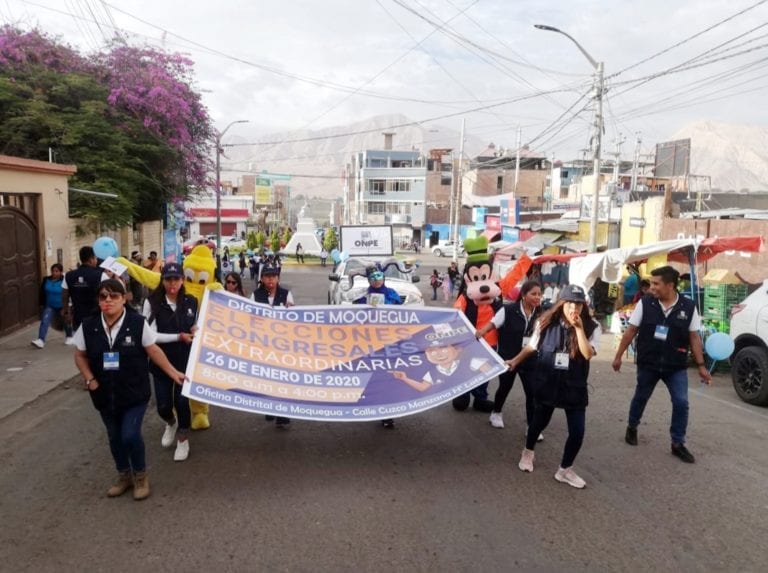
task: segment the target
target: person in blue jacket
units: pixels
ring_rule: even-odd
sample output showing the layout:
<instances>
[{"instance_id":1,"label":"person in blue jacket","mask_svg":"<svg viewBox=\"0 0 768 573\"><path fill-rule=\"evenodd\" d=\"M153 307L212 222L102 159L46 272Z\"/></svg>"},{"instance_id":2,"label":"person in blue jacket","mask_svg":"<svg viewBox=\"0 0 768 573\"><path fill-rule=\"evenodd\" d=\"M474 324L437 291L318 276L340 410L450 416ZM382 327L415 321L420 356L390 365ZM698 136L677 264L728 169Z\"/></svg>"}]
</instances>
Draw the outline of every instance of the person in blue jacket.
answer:
<instances>
[{"instance_id":1,"label":"person in blue jacket","mask_svg":"<svg viewBox=\"0 0 768 573\"><path fill-rule=\"evenodd\" d=\"M384 271L377 266L370 266L366 268L365 273L369 283L369 286L364 296L359 298L354 301L355 304L393 304L398 305L403 303L400 296L395 290L385 285L385 278Z\"/></svg>"},{"instance_id":2,"label":"person in blue jacket","mask_svg":"<svg viewBox=\"0 0 768 573\"><path fill-rule=\"evenodd\" d=\"M63 267L60 263L56 263L51 266L51 274L42 281L40 289L40 304L42 308L41 321L38 333L38 338L30 343L38 348L43 348L49 327L57 315L63 315L62 311L63 307L62 300ZM63 320L65 335L65 344L71 345L73 333L72 328L66 320Z\"/></svg>"}]
</instances>

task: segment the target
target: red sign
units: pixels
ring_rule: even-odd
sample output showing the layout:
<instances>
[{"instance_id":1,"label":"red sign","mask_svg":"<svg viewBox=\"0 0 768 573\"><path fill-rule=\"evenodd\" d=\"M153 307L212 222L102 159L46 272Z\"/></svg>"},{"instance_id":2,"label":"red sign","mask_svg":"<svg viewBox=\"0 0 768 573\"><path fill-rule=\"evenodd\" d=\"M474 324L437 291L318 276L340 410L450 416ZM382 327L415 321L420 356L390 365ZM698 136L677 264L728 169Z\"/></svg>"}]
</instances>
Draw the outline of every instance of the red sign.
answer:
<instances>
[{"instance_id":1,"label":"red sign","mask_svg":"<svg viewBox=\"0 0 768 573\"><path fill-rule=\"evenodd\" d=\"M221 209L221 217L235 217L248 219L250 213L248 209ZM191 216L196 217L216 217L216 208L191 208L190 211Z\"/></svg>"},{"instance_id":2,"label":"red sign","mask_svg":"<svg viewBox=\"0 0 768 573\"><path fill-rule=\"evenodd\" d=\"M487 231L494 231L501 232L501 224L499 216L486 216L485 227Z\"/></svg>"}]
</instances>

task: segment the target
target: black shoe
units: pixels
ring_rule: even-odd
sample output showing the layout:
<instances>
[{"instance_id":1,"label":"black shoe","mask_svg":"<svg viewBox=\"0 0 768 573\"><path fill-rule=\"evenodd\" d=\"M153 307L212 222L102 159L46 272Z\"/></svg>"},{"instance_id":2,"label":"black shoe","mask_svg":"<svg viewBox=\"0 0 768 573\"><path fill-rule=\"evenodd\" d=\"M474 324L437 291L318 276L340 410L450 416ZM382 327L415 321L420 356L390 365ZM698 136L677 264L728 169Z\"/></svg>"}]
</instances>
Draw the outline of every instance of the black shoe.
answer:
<instances>
[{"instance_id":1,"label":"black shoe","mask_svg":"<svg viewBox=\"0 0 768 573\"><path fill-rule=\"evenodd\" d=\"M267 422L271 422L275 420L275 416L273 415L265 415L265 419Z\"/></svg>"},{"instance_id":2,"label":"black shoe","mask_svg":"<svg viewBox=\"0 0 768 573\"><path fill-rule=\"evenodd\" d=\"M285 428L289 425L290 425L291 421L289 418L281 417L277 417L276 420L276 427L279 428Z\"/></svg>"},{"instance_id":3,"label":"black shoe","mask_svg":"<svg viewBox=\"0 0 768 573\"><path fill-rule=\"evenodd\" d=\"M695 463L695 458L682 443L676 444L673 443L671 447L671 453L686 463Z\"/></svg>"},{"instance_id":4,"label":"black shoe","mask_svg":"<svg viewBox=\"0 0 768 573\"><path fill-rule=\"evenodd\" d=\"M465 411L469 406L471 397L469 393L465 394L457 397L452 400L452 404L454 409L458 411Z\"/></svg>"},{"instance_id":5,"label":"black shoe","mask_svg":"<svg viewBox=\"0 0 768 573\"><path fill-rule=\"evenodd\" d=\"M475 398L473 401L473 409L477 411L489 413L493 411L494 406L494 402L488 399L483 399Z\"/></svg>"},{"instance_id":6,"label":"black shoe","mask_svg":"<svg viewBox=\"0 0 768 573\"><path fill-rule=\"evenodd\" d=\"M393 419L386 419L381 421L382 426L387 429L394 429L395 425L395 423Z\"/></svg>"},{"instance_id":7,"label":"black shoe","mask_svg":"<svg viewBox=\"0 0 768 573\"><path fill-rule=\"evenodd\" d=\"M638 438L637 429L628 426L626 430L625 439L626 443L633 446L638 446Z\"/></svg>"}]
</instances>

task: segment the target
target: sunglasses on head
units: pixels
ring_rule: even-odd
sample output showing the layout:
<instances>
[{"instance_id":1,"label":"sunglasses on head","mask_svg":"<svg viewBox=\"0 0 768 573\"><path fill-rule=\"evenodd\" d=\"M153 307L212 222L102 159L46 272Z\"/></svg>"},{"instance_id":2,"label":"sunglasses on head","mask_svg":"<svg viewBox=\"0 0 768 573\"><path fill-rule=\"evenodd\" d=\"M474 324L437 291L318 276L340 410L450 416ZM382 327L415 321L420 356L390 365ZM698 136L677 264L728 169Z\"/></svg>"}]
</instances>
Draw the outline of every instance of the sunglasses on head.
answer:
<instances>
[{"instance_id":1,"label":"sunglasses on head","mask_svg":"<svg viewBox=\"0 0 768 573\"><path fill-rule=\"evenodd\" d=\"M117 292L101 292L98 296L99 301L116 300L120 299L123 295Z\"/></svg>"}]
</instances>

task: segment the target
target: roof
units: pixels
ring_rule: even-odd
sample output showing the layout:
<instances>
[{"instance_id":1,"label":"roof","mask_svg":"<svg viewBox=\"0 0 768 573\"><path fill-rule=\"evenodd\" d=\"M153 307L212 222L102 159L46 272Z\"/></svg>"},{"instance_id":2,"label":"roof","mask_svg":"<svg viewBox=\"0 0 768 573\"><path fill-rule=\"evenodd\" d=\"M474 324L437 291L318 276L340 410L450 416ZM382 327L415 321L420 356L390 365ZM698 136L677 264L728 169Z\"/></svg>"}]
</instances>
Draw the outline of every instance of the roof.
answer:
<instances>
[{"instance_id":1,"label":"roof","mask_svg":"<svg viewBox=\"0 0 768 573\"><path fill-rule=\"evenodd\" d=\"M56 175L70 176L77 172L77 165L69 164L60 164L18 157L14 156L0 155L0 169L4 169Z\"/></svg>"}]
</instances>

